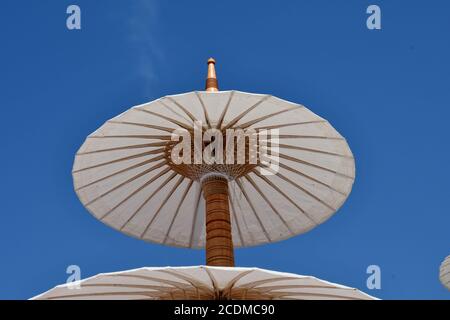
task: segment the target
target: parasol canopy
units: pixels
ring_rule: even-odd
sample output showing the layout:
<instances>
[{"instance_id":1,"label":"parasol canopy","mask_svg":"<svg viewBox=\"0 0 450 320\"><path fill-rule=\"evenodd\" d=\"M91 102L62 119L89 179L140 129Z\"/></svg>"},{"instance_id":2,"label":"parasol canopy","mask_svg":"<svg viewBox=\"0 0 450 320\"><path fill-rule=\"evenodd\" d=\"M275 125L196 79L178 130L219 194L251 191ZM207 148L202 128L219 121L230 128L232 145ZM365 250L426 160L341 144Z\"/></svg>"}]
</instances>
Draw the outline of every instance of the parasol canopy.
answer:
<instances>
[{"instance_id":1,"label":"parasol canopy","mask_svg":"<svg viewBox=\"0 0 450 320\"><path fill-rule=\"evenodd\" d=\"M206 242L205 203L202 181L211 174L219 175L227 181L227 193L225 213L229 212L232 236L232 244L236 247L244 247L279 241L308 231L330 218L342 205L350 193L355 175L354 159L345 139L325 120L302 105L286 101L271 95L246 93L238 91L227 91L207 90L167 96L132 108L108 121L88 136L76 155L73 167L74 188L80 200L92 215L104 223L128 235L147 241L180 247L203 248ZM212 128L224 135L227 130L254 132L258 134L272 130L278 130L275 140L270 134L264 142L277 149L266 158L277 159L276 167L270 166L259 158L253 165L248 158L244 164L174 164L172 153L175 147L174 133L187 132L192 136L196 129L203 133ZM210 78L210 70L207 82L216 84L215 73ZM216 223L219 229L224 227Z\"/></svg>"},{"instance_id":2,"label":"parasol canopy","mask_svg":"<svg viewBox=\"0 0 450 320\"><path fill-rule=\"evenodd\" d=\"M119 272L100 274L75 283L61 285L31 299L35 300L78 299L89 300L109 300L113 299L124 300L135 300L139 299L160 300L253 300L283 299L316 300L372 300L377 299L356 289L318 279L314 277L272 271L256 268L239 268L199 266L188 267L143 268ZM78 289L68 287L79 284Z\"/></svg>"},{"instance_id":3,"label":"parasol canopy","mask_svg":"<svg viewBox=\"0 0 450 320\"><path fill-rule=\"evenodd\" d=\"M439 275L441 283L448 289L450 290L450 255L448 256L447 256L441 264L440 267L440 273Z\"/></svg>"}]
</instances>

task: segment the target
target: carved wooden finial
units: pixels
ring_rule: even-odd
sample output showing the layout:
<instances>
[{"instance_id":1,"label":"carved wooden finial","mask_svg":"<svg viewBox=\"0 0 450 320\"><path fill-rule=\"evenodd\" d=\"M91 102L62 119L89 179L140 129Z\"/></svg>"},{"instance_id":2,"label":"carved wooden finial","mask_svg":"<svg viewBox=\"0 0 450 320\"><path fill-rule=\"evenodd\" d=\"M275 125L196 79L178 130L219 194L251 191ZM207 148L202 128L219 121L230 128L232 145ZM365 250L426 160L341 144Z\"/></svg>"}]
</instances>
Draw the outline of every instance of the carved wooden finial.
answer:
<instances>
[{"instance_id":1,"label":"carved wooden finial","mask_svg":"<svg viewBox=\"0 0 450 320\"><path fill-rule=\"evenodd\" d=\"M215 92L219 91L217 77L216 78L215 65L216 61L212 58L209 58L207 62L208 66L208 70L205 89L206 91Z\"/></svg>"}]
</instances>

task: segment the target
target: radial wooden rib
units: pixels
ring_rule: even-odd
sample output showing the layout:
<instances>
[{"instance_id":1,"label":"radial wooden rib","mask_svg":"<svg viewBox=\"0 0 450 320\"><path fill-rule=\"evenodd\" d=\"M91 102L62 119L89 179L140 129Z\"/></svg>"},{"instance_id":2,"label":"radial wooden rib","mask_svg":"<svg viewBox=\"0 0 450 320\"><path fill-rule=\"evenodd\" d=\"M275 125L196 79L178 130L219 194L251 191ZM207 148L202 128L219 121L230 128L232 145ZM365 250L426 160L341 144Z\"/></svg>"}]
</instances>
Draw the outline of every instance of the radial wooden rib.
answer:
<instances>
[{"instance_id":1,"label":"radial wooden rib","mask_svg":"<svg viewBox=\"0 0 450 320\"><path fill-rule=\"evenodd\" d=\"M347 194L341 191L340 191L333 187L329 184L323 182L315 178L300 171L286 165L282 163L279 163L279 166L282 168L297 174L306 178L321 185L326 187L331 190L340 194L344 196L347 196Z\"/></svg>"},{"instance_id":2,"label":"radial wooden rib","mask_svg":"<svg viewBox=\"0 0 450 320\"><path fill-rule=\"evenodd\" d=\"M161 204L151 219L146 226L144 230L140 236L140 238L143 238L148 231L150 227L156 218L159 214L161 210L165 205L176 190L180 185L185 178L186 177L180 176L178 180L172 188L168 193L166 197Z\"/></svg>"},{"instance_id":3,"label":"radial wooden rib","mask_svg":"<svg viewBox=\"0 0 450 320\"><path fill-rule=\"evenodd\" d=\"M205 273L206 272L211 282L213 289L215 297L216 296L221 296L221 289L220 291L219 285L216 279L213 274L208 268L202 267L201 266L202 271L203 269Z\"/></svg>"},{"instance_id":4,"label":"radial wooden rib","mask_svg":"<svg viewBox=\"0 0 450 320\"><path fill-rule=\"evenodd\" d=\"M241 182L240 181L241 178L235 180L241 192L244 196L259 224L265 236L269 242L272 242L272 240L269 235L254 207L254 206L249 197L247 193L243 187Z\"/></svg>"},{"instance_id":5,"label":"radial wooden rib","mask_svg":"<svg viewBox=\"0 0 450 320\"><path fill-rule=\"evenodd\" d=\"M274 172L273 170L273 173L282 179L289 183L309 196L314 199L321 203L334 212L338 210L327 203L298 184L291 180L285 176L278 172Z\"/></svg>"},{"instance_id":6,"label":"radial wooden rib","mask_svg":"<svg viewBox=\"0 0 450 320\"><path fill-rule=\"evenodd\" d=\"M162 167L167 163L163 162L162 162L157 165L151 167L137 174L130 178L125 181L118 184L112 188L109 189L93 199L85 203L85 206L88 206L95 202L114 191L147 174L157 169ZM170 170L169 166L166 170Z\"/></svg>"},{"instance_id":7,"label":"radial wooden rib","mask_svg":"<svg viewBox=\"0 0 450 320\"><path fill-rule=\"evenodd\" d=\"M107 139L111 138L118 139L125 138L140 139L161 140L165 141L167 140L171 140L171 135L154 135L140 134L138 135L103 135L99 136L93 135L87 137L87 139L101 139L105 138Z\"/></svg>"},{"instance_id":8,"label":"radial wooden rib","mask_svg":"<svg viewBox=\"0 0 450 320\"><path fill-rule=\"evenodd\" d=\"M206 122L207 127L211 127L211 123L208 112L203 100L201 98L200 94L196 91L195 90L195 94L199 101L202 107Z\"/></svg>"},{"instance_id":9,"label":"radial wooden rib","mask_svg":"<svg viewBox=\"0 0 450 320\"><path fill-rule=\"evenodd\" d=\"M196 197L196 201L194 207L194 209L192 217L192 223L190 231L189 242L189 248L192 248L193 244L194 229L197 222L197 220L199 217L198 211L202 193L202 191L200 187L198 190L198 193Z\"/></svg>"},{"instance_id":10,"label":"radial wooden rib","mask_svg":"<svg viewBox=\"0 0 450 320\"><path fill-rule=\"evenodd\" d=\"M276 282L281 281L296 280L300 279L296 277L280 276L278 276L276 277L268 278L254 281L248 282L244 284L239 285L240 287L244 287L248 289L251 289L255 287L259 286L263 284Z\"/></svg>"},{"instance_id":11,"label":"radial wooden rib","mask_svg":"<svg viewBox=\"0 0 450 320\"><path fill-rule=\"evenodd\" d=\"M257 290L261 292L270 292L275 290L288 289L324 289L339 290L343 290L341 289L336 287L330 286L312 285L290 284L288 285L277 285L263 286L259 286L258 285Z\"/></svg>"},{"instance_id":12,"label":"radial wooden rib","mask_svg":"<svg viewBox=\"0 0 450 320\"><path fill-rule=\"evenodd\" d=\"M237 126L238 128L242 128L244 129L250 127L250 126L267 119L284 113L295 110L299 107L297 106L293 106L288 108L266 115Z\"/></svg>"},{"instance_id":13,"label":"radial wooden rib","mask_svg":"<svg viewBox=\"0 0 450 320\"><path fill-rule=\"evenodd\" d=\"M190 130L192 126L167 116L159 114L155 112L142 108L134 108L136 109L131 109L133 110L142 112L159 117L179 126L188 130Z\"/></svg>"},{"instance_id":14,"label":"radial wooden rib","mask_svg":"<svg viewBox=\"0 0 450 320\"><path fill-rule=\"evenodd\" d=\"M81 155L85 155L99 153L105 152L122 150L135 149L151 147L164 146L168 143L164 142L156 142L154 143L147 143L143 144L131 145L117 147L113 147L104 149L100 149L91 151L82 152L78 152L75 154L79 156Z\"/></svg>"},{"instance_id":15,"label":"radial wooden rib","mask_svg":"<svg viewBox=\"0 0 450 320\"><path fill-rule=\"evenodd\" d=\"M161 189L163 187L173 179L177 174L174 172L168 177L159 186L159 187L154 190L140 205L133 213L123 224L120 228L121 229L118 229L122 231L125 227L140 211ZM145 183L145 187L151 183L157 179L158 179L163 175L164 175L171 170L164 170L164 172L161 172L150 180Z\"/></svg>"},{"instance_id":16,"label":"radial wooden rib","mask_svg":"<svg viewBox=\"0 0 450 320\"><path fill-rule=\"evenodd\" d=\"M218 122L215 128L222 129L222 124L226 114L228 110L235 92L236 91L231 91L229 98L226 105L225 106L222 112Z\"/></svg>"},{"instance_id":17,"label":"radial wooden rib","mask_svg":"<svg viewBox=\"0 0 450 320\"><path fill-rule=\"evenodd\" d=\"M231 128L241 119L247 114L251 111L257 107L262 103L271 97L270 95L267 95L247 109L237 116L227 124L224 128L224 129L228 129Z\"/></svg>"},{"instance_id":18,"label":"radial wooden rib","mask_svg":"<svg viewBox=\"0 0 450 320\"><path fill-rule=\"evenodd\" d=\"M306 135L288 134L281 134L277 137L279 137L279 139L299 139L303 138L308 139L316 139L335 140L340 140L345 141L345 139L341 137L332 137L324 136L310 135Z\"/></svg>"},{"instance_id":19,"label":"radial wooden rib","mask_svg":"<svg viewBox=\"0 0 450 320\"><path fill-rule=\"evenodd\" d=\"M257 169L253 169L253 173L263 180L271 187L279 193L298 209L302 215L303 215L311 222L315 225L319 224L314 220L310 214L306 212L306 210L299 205L290 197L285 193L277 186L265 176L259 173Z\"/></svg>"},{"instance_id":20,"label":"radial wooden rib","mask_svg":"<svg viewBox=\"0 0 450 320\"><path fill-rule=\"evenodd\" d=\"M185 190L177 206L173 217L172 218L167 231L164 238L163 243L164 244L166 243L172 228L175 221L180 211L180 209L190 189L194 182L194 180L190 180L190 181Z\"/></svg>"},{"instance_id":21,"label":"radial wooden rib","mask_svg":"<svg viewBox=\"0 0 450 320\"><path fill-rule=\"evenodd\" d=\"M189 276L179 271L172 270L168 269L161 269L159 270L155 270L159 272L168 274L173 276L179 279L186 281L192 285L194 287L198 288L198 289L206 291L212 294L214 294L213 290L206 284L201 281L197 280L191 276Z\"/></svg>"},{"instance_id":22,"label":"radial wooden rib","mask_svg":"<svg viewBox=\"0 0 450 320\"><path fill-rule=\"evenodd\" d=\"M284 144L278 144L278 147L281 148L297 150L306 151L314 153L318 153L323 154L335 156L350 159L354 159L354 157L353 156L345 155L333 152L316 149L304 147L290 145Z\"/></svg>"},{"instance_id":23,"label":"radial wooden rib","mask_svg":"<svg viewBox=\"0 0 450 320\"><path fill-rule=\"evenodd\" d=\"M309 162L297 157L297 158L280 153L275 153L271 155L273 156L277 156L286 160L288 160L299 163L325 171L353 180L355 178L352 176L350 176L346 174L338 172L335 170L328 168Z\"/></svg>"},{"instance_id":24,"label":"radial wooden rib","mask_svg":"<svg viewBox=\"0 0 450 320\"><path fill-rule=\"evenodd\" d=\"M244 177L247 181L251 182L250 183L257 192L264 200L267 204L281 221L291 234L291 235L295 235L291 228L286 221L282 216L278 210L274 207L272 203L260 189L254 181L249 175L245 175Z\"/></svg>"},{"instance_id":25,"label":"radial wooden rib","mask_svg":"<svg viewBox=\"0 0 450 320\"><path fill-rule=\"evenodd\" d=\"M323 123L328 122L325 120L310 120L312 121L308 121L289 123L279 124L270 126L258 127L252 128L257 131L263 130L267 130L280 128L292 126L310 124L319 123Z\"/></svg>"},{"instance_id":26,"label":"radial wooden rib","mask_svg":"<svg viewBox=\"0 0 450 320\"><path fill-rule=\"evenodd\" d=\"M82 186L76 187L74 191L78 191L85 188L95 184L99 182L103 181L120 174L140 167L150 163L165 159L165 155L162 155L157 157L149 159L134 165L112 173L101 178L97 179ZM166 160L161 162L162 163L166 164Z\"/></svg>"},{"instance_id":27,"label":"radial wooden rib","mask_svg":"<svg viewBox=\"0 0 450 320\"><path fill-rule=\"evenodd\" d=\"M163 103L163 100L166 99L167 99L172 102L184 112L192 121L193 122L197 121L198 119L195 118L192 113L189 112L188 109L183 106L177 101L173 98L169 96L166 97L160 100L161 103Z\"/></svg>"},{"instance_id":28,"label":"radial wooden rib","mask_svg":"<svg viewBox=\"0 0 450 320\"><path fill-rule=\"evenodd\" d=\"M233 201L230 193L229 195L229 205L231 209L231 213L232 217L235 222L238 233L239 238L243 247L247 244L246 243L242 235L241 229L239 225L239 221L237 219L237 215L236 211L234 207Z\"/></svg>"},{"instance_id":29,"label":"radial wooden rib","mask_svg":"<svg viewBox=\"0 0 450 320\"><path fill-rule=\"evenodd\" d=\"M109 120L107 123L117 124L126 125L136 126L141 127L163 131L172 133L173 132L175 128L172 128L154 125L144 123L140 123L127 121L123 121Z\"/></svg>"},{"instance_id":30,"label":"radial wooden rib","mask_svg":"<svg viewBox=\"0 0 450 320\"><path fill-rule=\"evenodd\" d=\"M142 280L151 281L161 283L172 286L181 290L183 290L189 288L190 283L188 284L182 282L166 279L165 279L143 275L129 273L125 273L123 274L116 274L113 276L117 277L132 278Z\"/></svg>"},{"instance_id":31,"label":"radial wooden rib","mask_svg":"<svg viewBox=\"0 0 450 320\"><path fill-rule=\"evenodd\" d=\"M248 269L250 270L243 271L238 274L238 275L231 279L227 285L223 288L224 295L230 298L231 300L232 291L238 281L245 277L251 273L254 272L254 269Z\"/></svg>"},{"instance_id":32,"label":"radial wooden rib","mask_svg":"<svg viewBox=\"0 0 450 320\"><path fill-rule=\"evenodd\" d=\"M287 166L282 163L278 163L279 167L295 173L310 180L328 188L333 191L338 193L346 197L349 195L345 193L336 189L330 185L310 176L302 172L291 167ZM272 172L276 176L276 172L268 165L260 164L261 167L267 170ZM254 174L258 171L253 170ZM351 179L348 177L347 177L347 178Z\"/></svg>"},{"instance_id":33,"label":"radial wooden rib","mask_svg":"<svg viewBox=\"0 0 450 320\"><path fill-rule=\"evenodd\" d=\"M122 158L116 159L98 164L79 169L72 171L72 173L77 173L91 169L97 168L115 163L133 159L143 157L148 155L163 154L165 150L165 148L160 148L158 149L152 150L141 153L135 155L127 156Z\"/></svg>"},{"instance_id":34,"label":"radial wooden rib","mask_svg":"<svg viewBox=\"0 0 450 320\"><path fill-rule=\"evenodd\" d=\"M105 218L121 205L130 199L134 196L139 192L149 185L154 181L158 179L165 174L171 170L168 168L166 168L140 186L135 190L132 192L121 201L105 213L100 219L101 220L105 219Z\"/></svg>"}]
</instances>

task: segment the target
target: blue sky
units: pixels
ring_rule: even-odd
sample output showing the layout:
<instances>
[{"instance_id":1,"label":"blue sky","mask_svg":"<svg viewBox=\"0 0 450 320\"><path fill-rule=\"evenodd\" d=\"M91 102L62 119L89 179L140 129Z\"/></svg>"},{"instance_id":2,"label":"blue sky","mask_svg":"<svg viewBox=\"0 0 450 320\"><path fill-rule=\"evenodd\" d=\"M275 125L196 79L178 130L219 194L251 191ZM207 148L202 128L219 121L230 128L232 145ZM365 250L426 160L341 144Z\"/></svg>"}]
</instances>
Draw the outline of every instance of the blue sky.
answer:
<instances>
[{"instance_id":1,"label":"blue sky","mask_svg":"<svg viewBox=\"0 0 450 320\"><path fill-rule=\"evenodd\" d=\"M361 0L271 1L108 1L104 0L44 1L3 0L0 6L0 91L2 118L0 133L2 137L0 198L0 299L26 299L66 281L66 266L80 265L83 278L99 273L148 266L204 264L204 253L198 250L178 249L147 243L125 236L94 219L83 207L73 191L71 173L74 155L86 136L108 119L131 107L165 95L203 89L207 57L216 57L220 88L259 93L269 93L288 100L301 103L328 120L348 141L356 159L357 177L349 199L334 217L309 233L274 244L236 250L236 261L238 266L251 266L310 275L358 288L378 297L388 299L450 299L450 293L438 281L439 264L450 253L449 170L450 157L448 119L450 115L450 37L449 1L365 1ZM80 5L82 13L82 30L70 31L66 28L66 7L71 4ZM380 5L382 13L382 29L374 31L366 28L366 7L371 4ZM380 265L382 290L368 290L366 268L373 264Z\"/></svg>"}]
</instances>

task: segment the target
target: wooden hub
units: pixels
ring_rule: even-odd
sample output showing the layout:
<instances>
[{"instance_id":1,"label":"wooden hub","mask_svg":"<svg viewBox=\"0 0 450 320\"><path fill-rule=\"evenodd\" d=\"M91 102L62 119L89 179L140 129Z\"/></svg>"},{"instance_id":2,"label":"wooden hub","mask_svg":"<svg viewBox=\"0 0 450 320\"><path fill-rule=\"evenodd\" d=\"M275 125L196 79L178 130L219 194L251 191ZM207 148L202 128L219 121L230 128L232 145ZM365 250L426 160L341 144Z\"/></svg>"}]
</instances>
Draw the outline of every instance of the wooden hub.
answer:
<instances>
[{"instance_id":1,"label":"wooden hub","mask_svg":"<svg viewBox=\"0 0 450 320\"><path fill-rule=\"evenodd\" d=\"M165 158L169 166L176 172L190 179L200 181L203 176L208 175L212 173L216 173L227 177L231 180L238 178L252 171L257 165L250 163L250 154L249 141L246 137L244 151L245 155L245 159L244 163L237 163L238 155L236 143L233 151L234 157L233 163L227 164L226 144L223 145L223 157L222 164L218 163L208 164L202 160L202 164L196 164L194 157L194 142L193 132L191 132L191 150L190 163L185 163L175 164L171 158L172 149L180 142L174 141L168 141L165 147ZM201 151L203 154L204 149L209 145L210 141L204 141L201 146L202 150ZM225 133L223 133L223 141L226 141Z\"/></svg>"}]
</instances>

